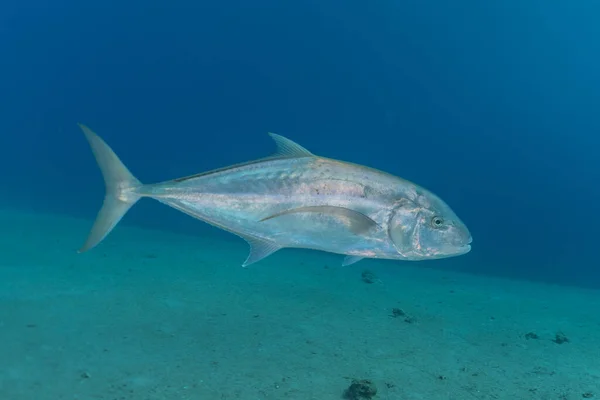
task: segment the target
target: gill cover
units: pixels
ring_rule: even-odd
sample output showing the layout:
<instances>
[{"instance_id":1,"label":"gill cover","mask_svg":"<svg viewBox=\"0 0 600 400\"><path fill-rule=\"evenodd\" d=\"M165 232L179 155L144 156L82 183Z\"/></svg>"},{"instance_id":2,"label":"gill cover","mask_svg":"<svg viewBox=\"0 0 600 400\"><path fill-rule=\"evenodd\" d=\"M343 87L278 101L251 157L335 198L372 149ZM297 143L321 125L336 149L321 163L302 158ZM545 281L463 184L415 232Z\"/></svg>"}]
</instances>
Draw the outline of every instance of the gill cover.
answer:
<instances>
[{"instance_id":1,"label":"gill cover","mask_svg":"<svg viewBox=\"0 0 600 400\"><path fill-rule=\"evenodd\" d=\"M403 256L407 256L414 252L416 243L414 242L418 236L420 207L411 201L403 198L394 208L391 213L388 225L388 234L398 252Z\"/></svg>"}]
</instances>

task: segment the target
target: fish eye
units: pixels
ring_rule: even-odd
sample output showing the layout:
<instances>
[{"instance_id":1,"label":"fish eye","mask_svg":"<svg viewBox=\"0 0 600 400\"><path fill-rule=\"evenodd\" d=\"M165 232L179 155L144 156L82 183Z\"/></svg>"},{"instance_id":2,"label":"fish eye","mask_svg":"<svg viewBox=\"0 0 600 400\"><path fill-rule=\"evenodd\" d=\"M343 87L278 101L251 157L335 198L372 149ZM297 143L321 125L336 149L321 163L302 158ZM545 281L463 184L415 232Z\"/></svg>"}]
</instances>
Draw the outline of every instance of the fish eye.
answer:
<instances>
[{"instance_id":1,"label":"fish eye","mask_svg":"<svg viewBox=\"0 0 600 400\"><path fill-rule=\"evenodd\" d=\"M438 228L442 226L444 222L442 218L438 216L434 216L431 221L432 226L436 228Z\"/></svg>"}]
</instances>

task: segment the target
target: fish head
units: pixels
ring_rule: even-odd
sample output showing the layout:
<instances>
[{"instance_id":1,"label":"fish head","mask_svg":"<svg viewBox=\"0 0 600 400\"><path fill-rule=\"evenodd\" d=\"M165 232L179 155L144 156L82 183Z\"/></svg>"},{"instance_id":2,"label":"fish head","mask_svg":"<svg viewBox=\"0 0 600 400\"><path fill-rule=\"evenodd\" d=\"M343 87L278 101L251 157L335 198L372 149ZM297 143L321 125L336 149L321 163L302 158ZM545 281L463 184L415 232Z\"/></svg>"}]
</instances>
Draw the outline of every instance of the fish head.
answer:
<instances>
[{"instance_id":1,"label":"fish head","mask_svg":"<svg viewBox=\"0 0 600 400\"><path fill-rule=\"evenodd\" d=\"M409 260L437 259L458 256L468 253L471 249L472 237L467 227L444 201L435 195L422 189L414 190L414 195L409 198L404 198L398 201L391 215L388 227L388 234L394 245L402 257Z\"/></svg>"}]
</instances>

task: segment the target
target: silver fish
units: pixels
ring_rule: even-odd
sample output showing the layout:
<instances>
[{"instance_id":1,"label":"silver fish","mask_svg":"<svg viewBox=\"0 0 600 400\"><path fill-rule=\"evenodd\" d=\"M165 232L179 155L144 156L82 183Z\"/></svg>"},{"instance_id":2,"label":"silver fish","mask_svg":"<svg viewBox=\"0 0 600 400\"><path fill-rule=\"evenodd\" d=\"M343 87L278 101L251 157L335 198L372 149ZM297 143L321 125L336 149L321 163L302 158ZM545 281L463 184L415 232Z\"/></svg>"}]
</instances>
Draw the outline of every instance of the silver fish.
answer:
<instances>
[{"instance_id":1,"label":"silver fish","mask_svg":"<svg viewBox=\"0 0 600 400\"><path fill-rule=\"evenodd\" d=\"M294 142L279 135L270 133L277 146L277 152L272 156L207 172L154 184L143 184L133 175L104 141L87 127L80 124L95 156L105 180L106 190L104 202L86 242L79 251L86 251L94 247L104 239L133 205L142 197L149 197L212 225L242 237L250 244L250 252L243 266L248 266L283 248L307 248L346 255L342 265L349 265L366 258L409 260L434 259L461 255L470 251L472 238L467 228L446 203L429 191L404 179L364 166L318 156Z\"/></svg>"}]
</instances>

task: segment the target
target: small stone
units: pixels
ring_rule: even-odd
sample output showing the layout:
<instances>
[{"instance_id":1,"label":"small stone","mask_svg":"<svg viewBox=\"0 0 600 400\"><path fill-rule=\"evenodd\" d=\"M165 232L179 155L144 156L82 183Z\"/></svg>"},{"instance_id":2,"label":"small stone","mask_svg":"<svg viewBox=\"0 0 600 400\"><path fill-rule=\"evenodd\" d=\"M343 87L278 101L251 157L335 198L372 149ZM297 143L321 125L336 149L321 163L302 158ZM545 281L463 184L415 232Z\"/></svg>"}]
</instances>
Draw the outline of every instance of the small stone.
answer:
<instances>
[{"instance_id":1,"label":"small stone","mask_svg":"<svg viewBox=\"0 0 600 400\"><path fill-rule=\"evenodd\" d=\"M367 379L359 380L354 379L351 384L344 393L344 398L347 400L368 400L373 398L377 393L377 389L375 385L372 381Z\"/></svg>"},{"instance_id":2,"label":"small stone","mask_svg":"<svg viewBox=\"0 0 600 400\"><path fill-rule=\"evenodd\" d=\"M558 344L561 344L566 343L570 341L567 336L563 333L562 332L558 332L555 334L555 338L552 341Z\"/></svg>"},{"instance_id":3,"label":"small stone","mask_svg":"<svg viewBox=\"0 0 600 400\"><path fill-rule=\"evenodd\" d=\"M529 333L525 334L525 338L528 340L533 339L539 339L539 335L533 332L527 332Z\"/></svg>"},{"instance_id":4,"label":"small stone","mask_svg":"<svg viewBox=\"0 0 600 400\"><path fill-rule=\"evenodd\" d=\"M393 308L392 311L392 317L398 318L399 317L406 317L407 315L405 311L400 308Z\"/></svg>"},{"instance_id":5,"label":"small stone","mask_svg":"<svg viewBox=\"0 0 600 400\"><path fill-rule=\"evenodd\" d=\"M364 270L361 274L361 278L363 282L370 284L374 283L378 280L377 279L376 275L372 272L368 270Z\"/></svg>"}]
</instances>

